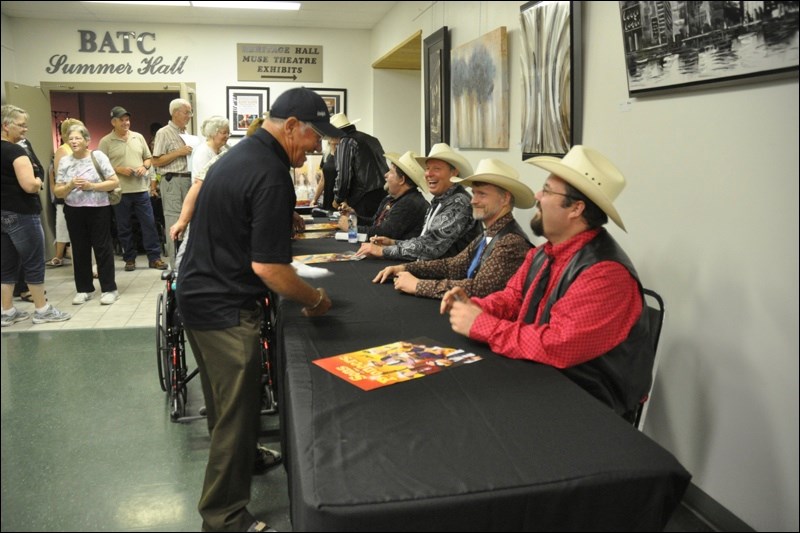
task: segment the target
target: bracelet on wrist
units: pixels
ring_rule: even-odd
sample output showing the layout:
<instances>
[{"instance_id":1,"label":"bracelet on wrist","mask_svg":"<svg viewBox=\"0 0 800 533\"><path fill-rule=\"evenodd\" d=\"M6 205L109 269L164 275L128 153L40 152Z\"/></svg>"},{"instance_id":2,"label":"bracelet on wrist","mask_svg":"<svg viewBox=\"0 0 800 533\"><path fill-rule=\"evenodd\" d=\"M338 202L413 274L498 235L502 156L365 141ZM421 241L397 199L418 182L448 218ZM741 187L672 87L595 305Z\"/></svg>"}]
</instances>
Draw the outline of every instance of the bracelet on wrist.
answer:
<instances>
[{"instance_id":1,"label":"bracelet on wrist","mask_svg":"<svg viewBox=\"0 0 800 533\"><path fill-rule=\"evenodd\" d=\"M315 305L312 307L308 307L307 310L309 311L313 311L317 309L321 304L324 298L324 294L320 288L316 289L319 294L319 298Z\"/></svg>"}]
</instances>

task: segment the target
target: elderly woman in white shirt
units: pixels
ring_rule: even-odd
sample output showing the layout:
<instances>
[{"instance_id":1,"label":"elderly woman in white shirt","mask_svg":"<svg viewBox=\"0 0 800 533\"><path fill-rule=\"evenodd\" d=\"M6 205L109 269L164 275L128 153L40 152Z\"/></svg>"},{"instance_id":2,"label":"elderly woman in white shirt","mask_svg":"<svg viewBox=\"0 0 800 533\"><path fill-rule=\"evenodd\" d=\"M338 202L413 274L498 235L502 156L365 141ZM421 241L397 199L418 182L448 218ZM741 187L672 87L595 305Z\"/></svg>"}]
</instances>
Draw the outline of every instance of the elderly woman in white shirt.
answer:
<instances>
[{"instance_id":1,"label":"elderly woman in white shirt","mask_svg":"<svg viewBox=\"0 0 800 533\"><path fill-rule=\"evenodd\" d=\"M64 213L71 239L74 276L77 294L71 303L81 305L91 299L95 290L92 269L92 251L94 251L102 294L100 300L103 305L111 305L119 298L115 278L113 245L111 235L111 207L108 193L119 186L118 178L107 156L101 152L88 150L90 135L86 127L82 124L71 126L67 131L67 142L72 150L71 154L63 156L57 165L55 195L65 199Z\"/></svg>"}]
</instances>

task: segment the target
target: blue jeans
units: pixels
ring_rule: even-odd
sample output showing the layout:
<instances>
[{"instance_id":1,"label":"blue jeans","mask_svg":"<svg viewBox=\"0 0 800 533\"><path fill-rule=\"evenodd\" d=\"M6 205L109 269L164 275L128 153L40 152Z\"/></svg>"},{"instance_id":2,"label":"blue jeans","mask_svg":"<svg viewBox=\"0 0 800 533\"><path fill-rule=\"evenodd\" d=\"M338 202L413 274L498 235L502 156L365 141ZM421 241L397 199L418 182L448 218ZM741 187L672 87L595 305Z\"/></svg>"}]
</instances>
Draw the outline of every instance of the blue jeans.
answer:
<instances>
[{"instance_id":1,"label":"blue jeans","mask_svg":"<svg viewBox=\"0 0 800 533\"><path fill-rule=\"evenodd\" d=\"M44 235L39 214L23 214L2 210L0 214L2 221L2 258L0 262L0 279L3 284L9 284L14 285L17 281L20 264L24 270L26 281L31 284L43 284L45 276Z\"/></svg>"},{"instance_id":2,"label":"blue jeans","mask_svg":"<svg viewBox=\"0 0 800 533\"><path fill-rule=\"evenodd\" d=\"M149 261L154 261L161 258L161 246L156 226L149 192L123 193L120 203L114 206L114 211L116 219L117 236L120 242L122 249L123 260L128 261L136 260L137 248L133 236L131 221L131 212L135 213L141 229L142 240Z\"/></svg>"}]
</instances>

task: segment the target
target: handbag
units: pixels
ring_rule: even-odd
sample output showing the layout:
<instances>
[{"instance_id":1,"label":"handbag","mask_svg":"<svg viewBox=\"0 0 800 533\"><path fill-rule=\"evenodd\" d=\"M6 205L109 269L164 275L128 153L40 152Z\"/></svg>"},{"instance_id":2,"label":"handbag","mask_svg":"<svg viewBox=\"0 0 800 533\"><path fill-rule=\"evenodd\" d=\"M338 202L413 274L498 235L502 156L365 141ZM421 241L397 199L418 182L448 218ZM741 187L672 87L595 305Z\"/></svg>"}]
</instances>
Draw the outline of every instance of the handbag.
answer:
<instances>
[{"instance_id":1,"label":"handbag","mask_svg":"<svg viewBox=\"0 0 800 533\"><path fill-rule=\"evenodd\" d=\"M117 187L112 190L107 192L110 204L111 206L119 204L122 198L122 192L121 187ZM90 154L92 161L97 172L99 177L103 178L102 172L95 158L93 151Z\"/></svg>"}]
</instances>

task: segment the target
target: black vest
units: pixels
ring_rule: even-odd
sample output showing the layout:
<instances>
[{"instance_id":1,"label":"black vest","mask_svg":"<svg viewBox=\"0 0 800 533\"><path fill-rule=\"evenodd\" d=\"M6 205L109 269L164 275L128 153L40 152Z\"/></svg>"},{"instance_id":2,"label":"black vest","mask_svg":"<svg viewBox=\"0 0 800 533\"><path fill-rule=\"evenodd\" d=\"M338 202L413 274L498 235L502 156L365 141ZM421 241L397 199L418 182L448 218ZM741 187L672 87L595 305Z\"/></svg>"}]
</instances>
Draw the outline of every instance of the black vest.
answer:
<instances>
[{"instance_id":1,"label":"black vest","mask_svg":"<svg viewBox=\"0 0 800 533\"><path fill-rule=\"evenodd\" d=\"M355 172L357 176L351 176L347 201L351 205L357 204L365 194L375 190L382 190L385 182L384 176L389 169L383 156L384 151L380 142L375 137L356 130L346 135L356 140Z\"/></svg>"},{"instance_id":2,"label":"black vest","mask_svg":"<svg viewBox=\"0 0 800 533\"><path fill-rule=\"evenodd\" d=\"M643 305L642 312L638 320L633 326L626 340L606 353L582 364L561 370L565 375L599 400L608 405L625 419L631 421L640 402L650 390L655 353L651 343L646 308L641 283L630 259L606 230L602 229L598 235L577 252L565 269L547 301L539 321L540 324L548 323L551 309L555 302L564 295L574 280L587 268L601 261L614 261L624 266L637 282ZM546 256L543 249L537 250L531 266L531 272L538 272ZM526 293L528 288L529 280L525 288ZM527 277L530 281L535 275Z\"/></svg>"}]
</instances>

